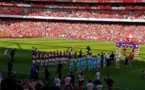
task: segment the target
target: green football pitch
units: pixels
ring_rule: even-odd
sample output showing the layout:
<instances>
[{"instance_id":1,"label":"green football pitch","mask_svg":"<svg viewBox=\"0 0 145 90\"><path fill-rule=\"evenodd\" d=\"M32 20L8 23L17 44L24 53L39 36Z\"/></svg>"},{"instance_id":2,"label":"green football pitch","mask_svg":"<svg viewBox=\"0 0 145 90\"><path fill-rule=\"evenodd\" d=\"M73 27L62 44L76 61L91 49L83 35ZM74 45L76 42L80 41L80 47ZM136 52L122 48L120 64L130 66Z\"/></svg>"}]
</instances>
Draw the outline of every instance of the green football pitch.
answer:
<instances>
[{"instance_id":1,"label":"green football pitch","mask_svg":"<svg viewBox=\"0 0 145 90\"><path fill-rule=\"evenodd\" d=\"M73 44L75 46L75 50L79 51L81 48L83 52L83 54L86 54L86 47L90 45L93 55L97 55L97 54L102 52L106 53L110 53L113 51L115 54L116 46L115 48L116 44L115 43L105 42L100 42L75 40L54 39L43 38L39 39L33 39L27 38L29 39L0 39L0 71L5 75L3 76L7 77L7 64L10 59L10 54L7 59L4 59L3 52L4 48L8 48L9 52L12 48L16 48L16 53L14 58L13 69L13 75L14 73L17 77L18 78L22 77L26 78L30 78L29 70L32 64L32 53L31 55L32 46L36 47L39 51L43 52L56 51L56 50L63 51L70 50ZM115 85L115 90L124 90L124 88L126 88L125 90L145 90L145 79L142 79L141 77L141 73L144 68L145 70L145 54L144 49L145 51L145 47L144 45L140 45L140 56L139 60L133 61L132 66L132 68L125 69L125 67L122 59L121 64L121 68L117 69L113 66L101 69L100 71L101 73L101 83L102 81L104 87L103 90L107 90L108 86L106 84L103 79L106 74L108 73L110 76L115 82L114 87ZM92 70L90 71L86 70L85 72L84 70L85 79L85 83L87 83L89 79L94 80L96 70ZM53 80L56 75L56 66L48 66L48 68L51 74L50 78L50 82L54 83L53 82ZM69 73L69 64L64 64L63 67L62 75L65 76ZM44 78L44 67L42 66L40 67L39 78L43 80ZM78 74L80 73L74 72L75 76L75 81L77 85L78 82ZM130 53L132 49L127 49L127 54L129 54Z\"/></svg>"}]
</instances>

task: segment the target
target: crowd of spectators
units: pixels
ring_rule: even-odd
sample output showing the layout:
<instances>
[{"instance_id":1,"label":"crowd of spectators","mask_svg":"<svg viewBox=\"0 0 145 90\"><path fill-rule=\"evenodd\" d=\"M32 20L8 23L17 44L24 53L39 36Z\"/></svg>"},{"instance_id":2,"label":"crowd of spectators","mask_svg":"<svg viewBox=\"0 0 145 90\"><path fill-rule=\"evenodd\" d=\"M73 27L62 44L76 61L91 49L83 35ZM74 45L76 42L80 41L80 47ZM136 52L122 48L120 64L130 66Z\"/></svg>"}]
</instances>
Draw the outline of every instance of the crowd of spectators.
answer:
<instances>
[{"instance_id":1,"label":"crowd of spectators","mask_svg":"<svg viewBox=\"0 0 145 90\"><path fill-rule=\"evenodd\" d=\"M23 8L11 7L0 7L0 14L4 14L8 15L6 14L11 15L24 15L24 9Z\"/></svg>"},{"instance_id":2,"label":"crowd of spectators","mask_svg":"<svg viewBox=\"0 0 145 90\"><path fill-rule=\"evenodd\" d=\"M144 43L145 41L145 29L144 31L145 26L143 25L133 25L117 24L99 23L75 22L56 22L48 21L50 22L45 21L41 21L23 20L9 20L5 19L0 21L0 37L3 38L23 37L26 38L33 37L33 38L37 37L41 38L42 37L61 38L72 39L91 40L102 41L120 41L125 42L126 40L125 38L129 33L131 30L134 34L134 41L137 42Z\"/></svg>"},{"instance_id":3,"label":"crowd of spectators","mask_svg":"<svg viewBox=\"0 0 145 90\"><path fill-rule=\"evenodd\" d=\"M41 26L43 25L43 22L38 22L24 21L11 20L9 21L5 20L7 21L0 21L0 27L1 37L5 36L8 37L42 37L45 30L45 26Z\"/></svg>"},{"instance_id":4,"label":"crowd of spectators","mask_svg":"<svg viewBox=\"0 0 145 90\"><path fill-rule=\"evenodd\" d=\"M41 16L56 17L64 17L79 18L102 18L107 19L105 18L114 19L144 19L145 17L145 12L143 11L105 11L101 10L103 11L97 10L99 11L93 10L95 11L91 10L92 11L88 10L55 10L47 9L49 10L45 9L43 10L41 9L27 9L28 11L28 16Z\"/></svg>"},{"instance_id":5,"label":"crowd of spectators","mask_svg":"<svg viewBox=\"0 0 145 90\"><path fill-rule=\"evenodd\" d=\"M9 7L1 7L0 10L0 14L11 15L20 15L35 16L40 16L55 17L63 17L78 18L100 18L107 19L105 18L110 19L145 19L145 11L105 11L97 10L99 11L93 10L66 10L58 9L60 10L56 9L50 9L34 8L25 8Z\"/></svg>"},{"instance_id":6,"label":"crowd of spectators","mask_svg":"<svg viewBox=\"0 0 145 90\"><path fill-rule=\"evenodd\" d=\"M19 80L16 75L13 75L9 77L2 77L0 84L1 86L0 85L0 90L85 90L83 89L88 90L102 90L103 88L103 86L100 80L100 72L98 71L97 70L96 75L94 74L95 77L99 77L99 80L95 81L94 79L92 80L87 81L87 83L80 81L78 86L76 82L83 78L83 81L85 80L85 75L82 74L84 73L80 73L78 77L80 79L76 80L75 81L75 76L73 72L71 72L67 75L65 76L61 79L56 76L57 77L51 78L52 81L49 80L45 81L44 81L40 79L30 79L22 77ZM110 89L113 87L114 83L114 81L108 76L110 75L106 75L104 79L106 83L109 87L109 90L113 90L114 89ZM74 79L75 83L73 81Z\"/></svg>"},{"instance_id":7,"label":"crowd of spectators","mask_svg":"<svg viewBox=\"0 0 145 90\"><path fill-rule=\"evenodd\" d=\"M30 1L16 1L18 0L14 1L9 1L1 0L2 3L6 3L7 4L11 3L16 4L31 5L42 5L55 6L59 6L57 7L61 6L59 7L66 6L72 7L77 6L85 6L83 7L88 6L92 6L90 7L95 6L99 6L97 7L101 6L105 6L106 8L106 6L110 7L114 6L115 7L129 7L133 8L136 7L140 7L145 6L143 3L102 3L104 4L100 3L74 3L68 2L70 3L66 2L40 2L36 1L38 2Z\"/></svg>"}]
</instances>

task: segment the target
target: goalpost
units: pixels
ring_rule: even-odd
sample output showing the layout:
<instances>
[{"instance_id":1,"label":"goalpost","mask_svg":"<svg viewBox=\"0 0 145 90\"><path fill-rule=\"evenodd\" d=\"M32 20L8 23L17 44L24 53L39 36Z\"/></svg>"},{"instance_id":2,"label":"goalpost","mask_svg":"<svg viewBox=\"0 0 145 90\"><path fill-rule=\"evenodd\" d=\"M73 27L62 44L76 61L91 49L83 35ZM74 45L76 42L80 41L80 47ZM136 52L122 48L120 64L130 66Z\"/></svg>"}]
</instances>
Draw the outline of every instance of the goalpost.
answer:
<instances>
[{"instance_id":1,"label":"goalpost","mask_svg":"<svg viewBox=\"0 0 145 90\"><path fill-rule=\"evenodd\" d=\"M119 54L121 57L121 52L120 48L131 48L135 50L134 60L139 60L139 51L140 47L139 44L131 43L116 43L116 54Z\"/></svg>"}]
</instances>

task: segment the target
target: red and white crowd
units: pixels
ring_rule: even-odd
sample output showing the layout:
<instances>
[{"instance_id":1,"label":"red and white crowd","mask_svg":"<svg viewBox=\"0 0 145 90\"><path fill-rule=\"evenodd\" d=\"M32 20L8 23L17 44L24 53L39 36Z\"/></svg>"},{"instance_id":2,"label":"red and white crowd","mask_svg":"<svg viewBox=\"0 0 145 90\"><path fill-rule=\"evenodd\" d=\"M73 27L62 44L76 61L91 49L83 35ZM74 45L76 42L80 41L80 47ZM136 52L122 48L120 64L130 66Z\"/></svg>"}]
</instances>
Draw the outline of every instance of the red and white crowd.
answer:
<instances>
[{"instance_id":1,"label":"red and white crowd","mask_svg":"<svg viewBox=\"0 0 145 90\"><path fill-rule=\"evenodd\" d=\"M78 18L102 18L107 19L105 18L110 19L144 19L145 17L145 12L143 11L132 11L134 12L130 11L105 11L101 10L95 11L97 10L90 10L92 11L88 10L48 10L42 11L42 9L30 9L32 10L27 9L28 11L27 15L30 16L41 16L56 17L63 17Z\"/></svg>"},{"instance_id":2,"label":"red and white crowd","mask_svg":"<svg viewBox=\"0 0 145 90\"><path fill-rule=\"evenodd\" d=\"M123 2L119 4L120 3L104 3L106 2L102 3L76 3L78 2L74 3L70 3L72 2L67 3L59 2L55 3L57 2L29 2L25 1L27 2L23 1L24 2L20 1L15 2L17 1L10 2L12 1L7 2L9 1L2 0L0 3L1 6L13 6L24 7L28 7L35 8L33 7L37 8L35 7L40 8L53 8L68 9L86 9L84 10L89 9L104 10L116 10L117 7L120 11L120 9L123 10L145 10L145 6L144 3L123 3ZM115 8L115 9L111 9L114 8Z\"/></svg>"},{"instance_id":3,"label":"red and white crowd","mask_svg":"<svg viewBox=\"0 0 145 90\"><path fill-rule=\"evenodd\" d=\"M58 9L60 10L56 9L51 9L35 8L26 8L18 7L20 8L16 7L1 7L0 10L0 14L11 15L20 15L35 16L40 16L55 17L64 17L69 18L67 17L74 18L100 18L107 19L105 18L110 19L144 19L145 17L145 11L118 11L120 10L116 11L112 11L106 10L108 11L98 10L73 10L69 9L71 10Z\"/></svg>"},{"instance_id":4,"label":"red and white crowd","mask_svg":"<svg viewBox=\"0 0 145 90\"><path fill-rule=\"evenodd\" d=\"M11 7L0 7L0 14L13 15L24 15L24 9L23 8Z\"/></svg>"},{"instance_id":5,"label":"red and white crowd","mask_svg":"<svg viewBox=\"0 0 145 90\"><path fill-rule=\"evenodd\" d=\"M117 24L93 23L89 23L83 22L85 23L79 22L59 22L53 21L55 22L50 21L50 22L45 21L41 21L23 20L0 20L0 38L19 38L24 37L22 38L27 38L34 37L32 38L39 37L37 38L44 37L58 38L73 39L87 40L104 41L115 41L126 42L125 36L131 31L134 32L134 38L134 42L144 43L145 41L145 26L143 25L133 25Z\"/></svg>"}]
</instances>

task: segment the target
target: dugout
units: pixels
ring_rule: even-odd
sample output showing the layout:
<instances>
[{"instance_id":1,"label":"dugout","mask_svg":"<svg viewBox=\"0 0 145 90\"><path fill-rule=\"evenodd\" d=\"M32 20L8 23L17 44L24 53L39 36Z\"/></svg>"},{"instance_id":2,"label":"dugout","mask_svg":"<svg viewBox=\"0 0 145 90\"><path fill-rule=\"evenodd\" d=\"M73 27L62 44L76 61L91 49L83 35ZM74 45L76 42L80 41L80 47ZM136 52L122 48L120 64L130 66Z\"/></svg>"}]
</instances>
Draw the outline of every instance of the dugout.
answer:
<instances>
[{"instance_id":1,"label":"dugout","mask_svg":"<svg viewBox=\"0 0 145 90\"><path fill-rule=\"evenodd\" d=\"M116 54L120 54L118 55L121 56L121 48L130 48L134 49L135 53L134 58L134 60L139 60L139 53L140 45L139 44L131 43L122 43L118 42L120 43L116 43Z\"/></svg>"}]
</instances>

